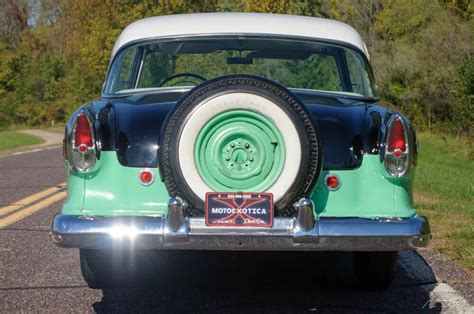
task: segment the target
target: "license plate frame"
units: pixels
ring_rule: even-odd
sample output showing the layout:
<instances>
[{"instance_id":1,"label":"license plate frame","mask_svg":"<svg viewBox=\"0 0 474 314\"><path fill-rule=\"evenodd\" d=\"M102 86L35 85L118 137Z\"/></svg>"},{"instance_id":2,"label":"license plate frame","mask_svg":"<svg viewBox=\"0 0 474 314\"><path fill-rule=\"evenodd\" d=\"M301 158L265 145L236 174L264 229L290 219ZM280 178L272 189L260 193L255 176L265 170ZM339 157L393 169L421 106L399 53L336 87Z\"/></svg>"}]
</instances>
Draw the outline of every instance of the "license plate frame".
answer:
<instances>
[{"instance_id":1,"label":"license plate frame","mask_svg":"<svg viewBox=\"0 0 474 314\"><path fill-rule=\"evenodd\" d=\"M232 227L271 227L273 224L274 211L273 204L273 195L270 193L257 193L247 192L243 193L233 192L206 192L205 209L205 222L207 226Z\"/></svg>"}]
</instances>

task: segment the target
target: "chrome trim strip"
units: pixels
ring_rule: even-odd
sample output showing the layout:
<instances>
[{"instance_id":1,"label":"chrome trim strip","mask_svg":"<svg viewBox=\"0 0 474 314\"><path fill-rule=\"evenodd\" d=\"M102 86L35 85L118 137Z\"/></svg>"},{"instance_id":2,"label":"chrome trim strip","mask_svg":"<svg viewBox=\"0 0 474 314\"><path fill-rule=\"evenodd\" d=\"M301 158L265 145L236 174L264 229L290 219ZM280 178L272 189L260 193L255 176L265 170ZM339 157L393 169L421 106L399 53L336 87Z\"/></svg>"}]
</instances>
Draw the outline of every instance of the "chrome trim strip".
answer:
<instances>
[{"instance_id":1,"label":"chrome trim strip","mask_svg":"<svg viewBox=\"0 0 474 314\"><path fill-rule=\"evenodd\" d=\"M431 238L429 222L426 218L420 216L403 219L382 219L342 218L321 218L314 222L314 227L299 237L296 218L275 218L273 228L257 227L206 227L204 218L185 218L179 229L175 231L169 230L166 218L160 217L104 217L76 216L59 214L53 219L51 235L53 242L62 247L85 248L183 249L204 250L295 250L372 251L411 250L427 246Z\"/></svg>"}]
</instances>

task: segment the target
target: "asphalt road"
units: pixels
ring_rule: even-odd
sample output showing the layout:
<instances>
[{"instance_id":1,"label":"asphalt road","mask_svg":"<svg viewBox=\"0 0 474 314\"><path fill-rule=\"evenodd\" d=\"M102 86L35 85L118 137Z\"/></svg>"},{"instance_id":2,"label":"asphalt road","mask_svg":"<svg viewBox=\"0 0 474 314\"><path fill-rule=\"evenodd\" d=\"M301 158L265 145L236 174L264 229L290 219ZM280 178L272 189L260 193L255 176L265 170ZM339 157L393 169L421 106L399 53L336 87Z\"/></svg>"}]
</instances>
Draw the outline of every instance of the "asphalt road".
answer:
<instances>
[{"instance_id":1,"label":"asphalt road","mask_svg":"<svg viewBox=\"0 0 474 314\"><path fill-rule=\"evenodd\" d=\"M78 250L57 248L50 240L48 233L52 216L60 211L61 201L56 201L63 189L60 185L66 180L60 148L0 158L0 313L21 312L213 312L219 313L248 312L394 312L467 312L474 313L473 302L473 287L468 276L453 263L445 261L439 254L430 251L401 253L396 278L392 287L384 292L370 292L356 289L350 265L350 253L248 253L234 254L206 253L181 255L163 266L160 288L152 290L125 289L121 290L94 290L87 287L82 278L79 267ZM26 197L48 189L50 194L44 194L31 198Z\"/></svg>"}]
</instances>

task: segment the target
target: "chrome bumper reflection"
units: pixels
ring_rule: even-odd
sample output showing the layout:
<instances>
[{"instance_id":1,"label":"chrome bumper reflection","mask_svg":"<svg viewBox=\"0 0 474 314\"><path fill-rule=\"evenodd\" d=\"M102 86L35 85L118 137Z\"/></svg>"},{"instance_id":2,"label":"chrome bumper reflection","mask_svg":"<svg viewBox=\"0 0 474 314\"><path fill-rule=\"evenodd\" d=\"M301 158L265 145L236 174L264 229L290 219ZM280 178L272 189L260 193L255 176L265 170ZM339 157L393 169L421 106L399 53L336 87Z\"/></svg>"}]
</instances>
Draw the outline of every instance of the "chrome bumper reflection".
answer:
<instances>
[{"instance_id":1,"label":"chrome bumper reflection","mask_svg":"<svg viewBox=\"0 0 474 314\"><path fill-rule=\"evenodd\" d=\"M302 217L292 218L275 218L272 228L207 227L203 218L185 218L179 228L170 227L166 217L98 217L65 215L59 214L53 220L51 235L54 242L62 247L85 248L187 249L192 250L313 250L336 251L375 251L410 250L427 246L431 238L428 220L421 216L404 219L380 219L376 220L356 218L322 218L302 227L299 221Z\"/></svg>"}]
</instances>

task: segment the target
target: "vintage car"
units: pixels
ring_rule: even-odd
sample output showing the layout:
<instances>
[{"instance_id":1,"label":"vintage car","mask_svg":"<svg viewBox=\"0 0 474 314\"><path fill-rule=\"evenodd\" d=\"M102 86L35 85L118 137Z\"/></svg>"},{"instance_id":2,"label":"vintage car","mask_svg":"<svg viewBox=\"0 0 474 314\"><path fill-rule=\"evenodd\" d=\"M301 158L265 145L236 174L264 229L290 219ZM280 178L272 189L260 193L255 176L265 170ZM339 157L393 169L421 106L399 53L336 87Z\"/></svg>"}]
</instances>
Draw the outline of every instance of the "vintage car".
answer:
<instances>
[{"instance_id":1,"label":"vintage car","mask_svg":"<svg viewBox=\"0 0 474 314\"><path fill-rule=\"evenodd\" d=\"M355 272L364 288L386 289L393 279L399 251L426 247L431 238L428 219L417 215L412 198L412 188L417 156L417 141L414 129L406 117L381 106L366 46L357 32L346 24L327 19L273 14L211 13L163 16L138 20L124 29L115 44L101 99L80 106L65 126L64 155L66 162L68 196L60 213L54 217L51 234L53 242L66 248L79 248L82 273L89 287L98 288L121 284L120 278L134 267L145 269L147 258L126 264L132 258L180 250L350 251ZM117 263L120 267L119 274L112 274Z\"/></svg>"}]
</instances>

